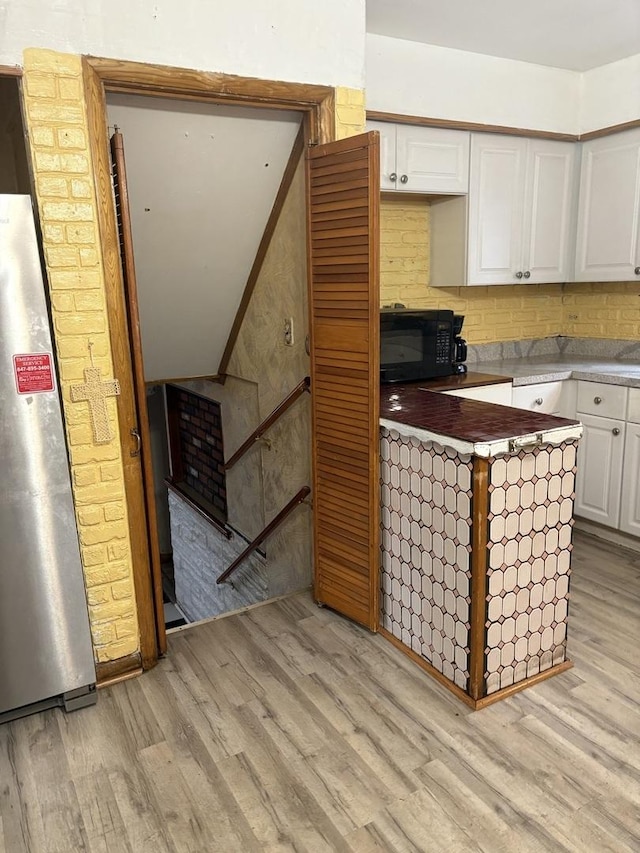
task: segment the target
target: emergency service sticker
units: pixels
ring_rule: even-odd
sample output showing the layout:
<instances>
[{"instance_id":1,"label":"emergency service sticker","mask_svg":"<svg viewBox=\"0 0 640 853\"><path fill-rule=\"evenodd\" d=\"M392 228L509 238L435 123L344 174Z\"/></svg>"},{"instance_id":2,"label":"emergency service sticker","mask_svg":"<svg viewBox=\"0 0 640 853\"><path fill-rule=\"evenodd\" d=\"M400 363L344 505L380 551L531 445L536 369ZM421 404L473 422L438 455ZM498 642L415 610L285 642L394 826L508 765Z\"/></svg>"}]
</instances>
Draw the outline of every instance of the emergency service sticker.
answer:
<instances>
[{"instance_id":1,"label":"emergency service sticker","mask_svg":"<svg viewBox=\"0 0 640 853\"><path fill-rule=\"evenodd\" d=\"M54 391L54 381L52 357L51 353L33 353L13 355L14 368L17 390L18 394L30 394Z\"/></svg>"}]
</instances>

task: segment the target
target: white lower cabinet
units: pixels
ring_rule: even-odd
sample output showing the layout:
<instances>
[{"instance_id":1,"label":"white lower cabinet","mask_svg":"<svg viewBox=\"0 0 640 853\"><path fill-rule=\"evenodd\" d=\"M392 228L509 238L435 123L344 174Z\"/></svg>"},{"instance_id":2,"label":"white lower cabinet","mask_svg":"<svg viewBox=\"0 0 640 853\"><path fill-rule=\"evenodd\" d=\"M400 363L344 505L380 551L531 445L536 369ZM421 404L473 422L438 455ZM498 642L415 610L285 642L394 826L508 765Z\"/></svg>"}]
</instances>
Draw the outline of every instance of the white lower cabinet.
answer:
<instances>
[{"instance_id":1,"label":"white lower cabinet","mask_svg":"<svg viewBox=\"0 0 640 853\"><path fill-rule=\"evenodd\" d=\"M578 418L583 422L584 432L579 445L577 464L575 514L610 527L618 527L620 514L622 476L625 445L625 422L610 418L604 418L579 413Z\"/></svg>"},{"instance_id":2,"label":"white lower cabinet","mask_svg":"<svg viewBox=\"0 0 640 853\"><path fill-rule=\"evenodd\" d=\"M499 383L463 389L450 390L442 392L448 395L508 406L512 405L512 382Z\"/></svg>"},{"instance_id":3,"label":"white lower cabinet","mask_svg":"<svg viewBox=\"0 0 640 853\"><path fill-rule=\"evenodd\" d=\"M640 536L640 424L631 423L627 424L624 448L624 470L622 482L622 495L619 526L622 531L635 536Z\"/></svg>"}]
</instances>

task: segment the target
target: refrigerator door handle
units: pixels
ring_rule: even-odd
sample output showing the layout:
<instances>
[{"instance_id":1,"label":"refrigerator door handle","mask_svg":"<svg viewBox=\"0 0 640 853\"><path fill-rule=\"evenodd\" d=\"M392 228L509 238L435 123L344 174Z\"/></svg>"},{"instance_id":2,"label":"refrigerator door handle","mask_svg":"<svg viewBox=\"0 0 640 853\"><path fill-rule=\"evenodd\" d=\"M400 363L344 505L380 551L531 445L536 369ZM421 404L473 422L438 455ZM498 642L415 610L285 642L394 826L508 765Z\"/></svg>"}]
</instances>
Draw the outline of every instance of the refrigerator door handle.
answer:
<instances>
[{"instance_id":1,"label":"refrigerator door handle","mask_svg":"<svg viewBox=\"0 0 640 853\"><path fill-rule=\"evenodd\" d=\"M130 450L130 456L133 457L139 456L141 451L141 438L139 430L136 428L131 428L130 433L136 440L136 446L135 450Z\"/></svg>"}]
</instances>

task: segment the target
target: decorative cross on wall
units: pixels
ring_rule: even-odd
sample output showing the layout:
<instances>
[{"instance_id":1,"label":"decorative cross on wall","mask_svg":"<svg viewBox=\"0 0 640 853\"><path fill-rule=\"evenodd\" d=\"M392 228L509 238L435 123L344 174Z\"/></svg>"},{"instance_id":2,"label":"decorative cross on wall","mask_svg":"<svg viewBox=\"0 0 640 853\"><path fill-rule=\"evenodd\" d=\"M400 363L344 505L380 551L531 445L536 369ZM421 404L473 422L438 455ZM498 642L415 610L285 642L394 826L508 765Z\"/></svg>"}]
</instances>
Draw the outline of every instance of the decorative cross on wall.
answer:
<instances>
[{"instance_id":1,"label":"decorative cross on wall","mask_svg":"<svg viewBox=\"0 0 640 853\"><path fill-rule=\"evenodd\" d=\"M71 401L76 402L85 401L89 403L92 427L95 442L99 444L110 442L112 438L106 403L107 397L120 395L120 385L118 379L102 381L100 368L93 365L92 342L89 347L92 362L92 366L84 370L85 383L71 386Z\"/></svg>"}]
</instances>

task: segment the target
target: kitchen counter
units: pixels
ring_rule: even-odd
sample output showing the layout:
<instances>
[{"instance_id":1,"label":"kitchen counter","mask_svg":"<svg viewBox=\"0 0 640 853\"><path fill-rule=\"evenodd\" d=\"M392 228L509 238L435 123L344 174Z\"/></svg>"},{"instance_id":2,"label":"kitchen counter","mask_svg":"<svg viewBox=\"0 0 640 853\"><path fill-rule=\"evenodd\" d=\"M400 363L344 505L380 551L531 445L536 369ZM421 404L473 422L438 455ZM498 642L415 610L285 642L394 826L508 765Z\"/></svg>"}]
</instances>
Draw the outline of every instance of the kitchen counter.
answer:
<instances>
[{"instance_id":1,"label":"kitchen counter","mask_svg":"<svg viewBox=\"0 0 640 853\"><path fill-rule=\"evenodd\" d=\"M380 412L381 504L381 633L475 710L570 667L566 652L573 507L577 444L583 428L578 422L530 411L443 394L423 387L425 382L382 387ZM474 376L467 374L466 383L474 383Z\"/></svg>"},{"instance_id":2,"label":"kitchen counter","mask_svg":"<svg viewBox=\"0 0 640 853\"><path fill-rule=\"evenodd\" d=\"M428 391L423 383L411 383L382 386L380 398L380 425L390 429L402 427L403 433L413 435L423 441L435 441L444 446L450 446L460 452L487 458L512 451L524 441L556 444L581 435L582 428L579 422L540 413L446 395L432 389L439 385L430 379ZM487 384L474 378L483 374L467 374L469 383Z\"/></svg>"},{"instance_id":3,"label":"kitchen counter","mask_svg":"<svg viewBox=\"0 0 640 853\"><path fill-rule=\"evenodd\" d=\"M640 387L640 363L628 360L608 360L592 357L584 357L573 355L559 355L547 356L541 355L474 363L473 368L479 372L501 376L505 379L512 378L514 386L518 386L569 379L576 379L635 387Z\"/></svg>"}]
</instances>

